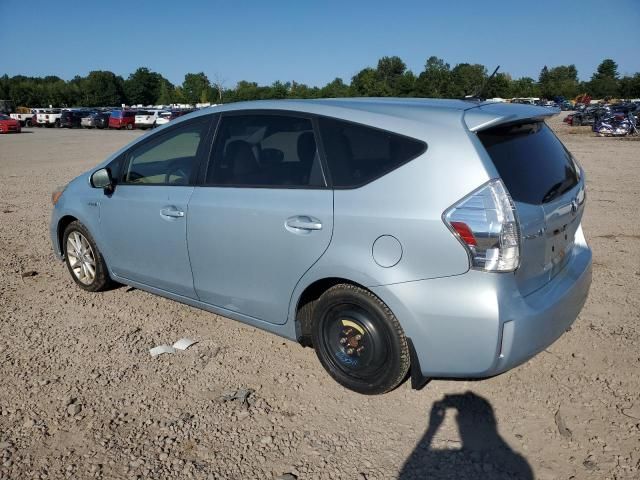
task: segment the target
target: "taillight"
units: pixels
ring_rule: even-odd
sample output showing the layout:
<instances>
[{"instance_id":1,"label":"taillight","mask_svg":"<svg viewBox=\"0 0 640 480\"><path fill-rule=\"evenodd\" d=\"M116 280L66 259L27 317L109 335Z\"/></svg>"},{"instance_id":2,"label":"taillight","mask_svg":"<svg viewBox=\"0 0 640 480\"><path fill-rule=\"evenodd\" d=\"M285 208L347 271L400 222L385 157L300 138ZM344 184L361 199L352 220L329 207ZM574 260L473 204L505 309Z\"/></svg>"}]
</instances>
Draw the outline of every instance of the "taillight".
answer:
<instances>
[{"instance_id":1,"label":"taillight","mask_svg":"<svg viewBox=\"0 0 640 480\"><path fill-rule=\"evenodd\" d=\"M510 272L518 268L520 253L520 234L515 207L509 194L500 179L493 179L461 200L444 212L443 219L452 232L460 241L468 251L471 262L473 268L493 272Z\"/></svg>"}]
</instances>

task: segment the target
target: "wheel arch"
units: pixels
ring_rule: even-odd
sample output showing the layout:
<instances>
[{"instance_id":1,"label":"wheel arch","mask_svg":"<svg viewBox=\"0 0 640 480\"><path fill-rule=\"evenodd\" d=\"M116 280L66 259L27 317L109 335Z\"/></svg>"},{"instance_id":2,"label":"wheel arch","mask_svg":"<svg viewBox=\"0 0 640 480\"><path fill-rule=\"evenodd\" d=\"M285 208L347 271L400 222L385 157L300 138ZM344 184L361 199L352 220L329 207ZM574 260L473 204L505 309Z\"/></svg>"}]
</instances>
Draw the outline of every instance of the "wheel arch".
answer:
<instances>
[{"instance_id":1,"label":"wheel arch","mask_svg":"<svg viewBox=\"0 0 640 480\"><path fill-rule=\"evenodd\" d=\"M56 236L58 244L58 248L64 258L65 254L63 246L63 240L64 232L68 225L74 221L78 221L78 218L72 215L68 214L61 217L58 221L56 233Z\"/></svg>"},{"instance_id":2,"label":"wheel arch","mask_svg":"<svg viewBox=\"0 0 640 480\"><path fill-rule=\"evenodd\" d=\"M312 347L311 336L311 329L315 304L322 294L334 286L340 284L349 284L371 291L367 287L355 281L341 277L326 277L314 281L305 287L296 300L295 305L295 318L297 337L298 342L304 346Z\"/></svg>"},{"instance_id":3,"label":"wheel arch","mask_svg":"<svg viewBox=\"0 0 640 480\"><path fill-rule=\"evenodd\" d=\"M366 290L370 292L386 304L386 302L374 291L361 283L345 277L332 276L318 279L308 284L297 298L295 302L295 326L297 341L302 345L306 347L313 347L311 339L311 330L313 318L313 311L315 304L322 294L334 286L340 284L350 284ZM424 376L421 371L420 362L415 347L411 338L406 336L410 355L409 375L411 382L412 389L420 390L429 382L430 378ZM398 320L402 327L402 323L399 318Z\"/></svg>"}]
</instances>

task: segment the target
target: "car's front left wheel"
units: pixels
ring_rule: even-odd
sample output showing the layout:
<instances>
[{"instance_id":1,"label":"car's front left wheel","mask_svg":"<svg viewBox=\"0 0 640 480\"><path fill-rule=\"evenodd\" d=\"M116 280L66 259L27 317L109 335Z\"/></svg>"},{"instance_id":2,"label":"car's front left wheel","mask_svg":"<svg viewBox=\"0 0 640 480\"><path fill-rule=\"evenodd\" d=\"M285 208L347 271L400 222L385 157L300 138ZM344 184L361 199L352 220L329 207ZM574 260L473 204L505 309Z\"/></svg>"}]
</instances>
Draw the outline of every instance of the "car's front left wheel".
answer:
<instances>
[{"instance_id":1,"label":"car's front left wheel","mask_svg":"<svg viewBox=\"0 0 640 480\"><path fill-rule=\"evenodd\" d=\"M398 321L387 305L370 291L352 284L339 284L326 291L318 300L313 311L312 342L321 363L331 376L340 384L359 393L372 395L384 393L394 389L406 379L410 364L410 358L408 342Z\"/></svg>"},{"instance_id":2,"label":"car's front left wheel","mask_svg":"<svg viewBox=\"0 0 640 480\"><path fill-rule=\"evenodd\" d=\"M109 276L106 265L101 253L97 247L93 238L85 226L78 221L73 221L66 227L63 237L63 245L65 256L65 262L74 281L82 288L87 291L96 292L104 290L111 286L112 282Z\"/></svg>"}]
</instances>

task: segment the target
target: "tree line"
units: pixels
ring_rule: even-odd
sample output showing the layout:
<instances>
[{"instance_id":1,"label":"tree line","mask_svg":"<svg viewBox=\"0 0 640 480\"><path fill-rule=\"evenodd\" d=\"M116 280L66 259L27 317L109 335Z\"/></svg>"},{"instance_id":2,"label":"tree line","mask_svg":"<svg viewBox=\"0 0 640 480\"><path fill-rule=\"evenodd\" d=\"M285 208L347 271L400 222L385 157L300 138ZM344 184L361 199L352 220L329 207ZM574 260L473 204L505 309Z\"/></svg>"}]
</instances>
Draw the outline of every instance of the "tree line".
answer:
<instances>
[{"instance_id":1,"label":"tree line","mask_svg":"<svg viewBox=\"0 0 640 480\"><path fill-rule=\"evenodd\" d=\"M109 71L92 71L86 76L77 76L67 81L56 76L34 77L19 75L11 77L6 75L0 77L0 99L9 99L16 105L33 107L53 105L59 107L82 106L118 106L122 104L163 105L179 103L227 103L244 100L365 96L382 97L388 96L411 97L459 98L476 93L488 77L487 67L479 64L460 63L452 67L442 59L434 56L427 59L423 70L417 75L408 68L400 57L393 56L380 58L376 66L364 68L352 77L349 84L338 78L321 87L309 86L302 83L277 81L270 85L260 85L255 82L241 80L233 87L227 88L218 80L211 81L204 73L187 73L182 83L176 86L159 73L144 67L139 68L125 79ZM569 100L584 92L594 98L640 98L640 73L620 76L615 60L604 59L588 81L580 81L575 64L542 68L537 80L530 77L513 78L508 73L498 72L487 85L483 95L487 98L539 97L549 99L561 97Z\"/></svg>"}]
</instances>

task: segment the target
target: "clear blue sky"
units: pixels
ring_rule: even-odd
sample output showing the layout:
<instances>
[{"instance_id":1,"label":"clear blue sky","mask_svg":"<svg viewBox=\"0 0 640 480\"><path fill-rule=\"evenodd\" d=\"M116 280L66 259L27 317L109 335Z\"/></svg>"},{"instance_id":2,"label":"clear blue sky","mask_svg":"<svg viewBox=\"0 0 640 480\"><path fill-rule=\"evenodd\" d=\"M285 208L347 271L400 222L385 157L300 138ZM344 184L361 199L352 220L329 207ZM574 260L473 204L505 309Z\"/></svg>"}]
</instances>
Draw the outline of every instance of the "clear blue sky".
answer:
<instances>
[{"instance_id":1,"label":"clear blue sky","mask_svg":"<svg viewBox=\"0 0 640 480\"><path fill-rule=\"evenodd\" d=\"M312 85L322 85L338 76L348 82L355 73L366 66L374 66L382 55L399 55L415 73L422 71L426 58L435 54L452 65L462 62L482 63L491 71L496 64L515 77L530 76L536 79L543 65L576 64L581 79L588 79L602 58L611 57L618 63L620 74L640 72L640 0L620 0L604 3L600 0L475 1L363 1L335 0L315 1L224 1L184 0L180 1L92 0L0 0L0 74L57 75L65 79L94 70L110 70L125 77L141 65L161 73L174 83L181 83L185 73L204 71L212 81L217 74L227 88L244 79L267 85L276 80L294 80Z\"/></svg>"}]
</instances>

